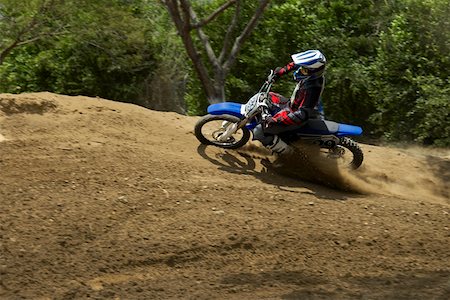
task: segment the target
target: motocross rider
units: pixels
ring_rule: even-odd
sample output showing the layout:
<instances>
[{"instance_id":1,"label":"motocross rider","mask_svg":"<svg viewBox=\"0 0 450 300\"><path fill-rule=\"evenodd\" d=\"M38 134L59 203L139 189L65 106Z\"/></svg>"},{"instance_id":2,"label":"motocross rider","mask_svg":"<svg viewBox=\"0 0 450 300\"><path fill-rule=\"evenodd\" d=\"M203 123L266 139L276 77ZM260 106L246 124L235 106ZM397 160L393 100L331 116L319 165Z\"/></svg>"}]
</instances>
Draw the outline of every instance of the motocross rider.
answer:
<instances>
[{"instance_id":1,"label":"motocross rider","mask_svg":"<svg viewBox=\"0 0 450 300\"><path fill-rule=\"evenodd\" d=\"M254 139L258 140L266 147L272 151L279 154L283 153L287 154L293 152L293 149L278 137L279 133L295 130L304 125L310 117L320 117L320 110L321 105L320 101L325 83L324 75L326 60L325 56L318 50L310 50L292 55L292 62L281 68L279 67L275 69L274 74L269 80L275 81L287 73L294 71L293 76L298 83L293 92L291 100L276 93L270 92L269 95L270 108L273 114L269 116L253 130L253 135Z\"/></svg>"}]
</instances>

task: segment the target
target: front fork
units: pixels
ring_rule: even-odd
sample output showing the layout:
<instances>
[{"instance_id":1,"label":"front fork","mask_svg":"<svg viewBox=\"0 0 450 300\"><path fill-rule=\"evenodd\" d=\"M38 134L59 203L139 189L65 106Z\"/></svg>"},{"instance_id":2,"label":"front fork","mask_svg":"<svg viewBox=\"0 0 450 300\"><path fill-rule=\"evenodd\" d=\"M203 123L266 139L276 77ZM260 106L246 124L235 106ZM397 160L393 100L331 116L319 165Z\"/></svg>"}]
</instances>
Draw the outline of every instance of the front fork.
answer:
<instances>
[{"instance_id":1,"label":"front fork","mask_svg":"<svg viewBox=\"0 0 450 300\"><path fill-rule=\"evenodd\" d=\"M239 122L237 123L233 123L226 121L222 123L222 127L226 130L220 136L217 141L224 142L228 141L231 136L237 132L237 130L245 126L248 120L246 117Z\"/></svg>"},{"instance_id":2,"label":"front fork","mask_svg":"<svg viewBox=\"0 0 450 300\"><path fill-rule=\"evenodd\" d=\"M267 105L265 104L261 104L255 109L254 109L238 122L237 123L233 123L226 121L222 123L222 128L226 129L225 130L220 136L217 141L224 142L228 141L228 139L240 129L246 126L249 121L250 120L259 114L269 114ZM232 124L231 126L229 125Z\"/></svg>"}]
</instances>

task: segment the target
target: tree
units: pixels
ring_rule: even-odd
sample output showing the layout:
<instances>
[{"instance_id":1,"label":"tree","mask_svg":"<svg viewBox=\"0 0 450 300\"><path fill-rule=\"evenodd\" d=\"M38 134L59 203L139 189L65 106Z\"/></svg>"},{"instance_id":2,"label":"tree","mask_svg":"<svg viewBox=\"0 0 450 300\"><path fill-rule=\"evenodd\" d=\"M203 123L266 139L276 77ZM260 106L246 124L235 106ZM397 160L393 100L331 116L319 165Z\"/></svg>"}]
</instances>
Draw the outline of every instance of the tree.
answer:
<instances>
[{"instance_id":1,"label":"tree","mask_svg":"<svg viewBox=\"0 0 450 300\"><path fill-rule=\"evenodd\" d=\"M261 0L253 15L237 37L234 33L238 24L243 5L241 0L230 0L219 7L208 16L202 20L198 17L191 4L188 0L163 0L182 40L188 55L193 64L194 69L200 81L209 103L225 102L225 81L243 45L257 25L270 1L271 0ZM229 24L223 39L221 51L218 56L213 48L209 37L203 29L206 25L215 19L232 5L235 5L234 15ZM201 45L203 53L199 50L199 46L191 35L192 30L195 30Z\"/></svg>"},{"instance_id":2,"label":"tree","mask_svg":"<svg viewBox=\"0 0 450 300\"><path fill-rule=\"evenodd\" d=\"M66 27L65 22L56 22L62 19L63 14L59 8L63 1L59 0L44 0L20 1L2 0L0 3L0 30L4 34L0 39L0 66L5 59L15 48L35 42L45 37L53 36L63 32Z\"/></svg>"},{"instance_id":3,"label":"tree","mask_svg":"<svg viewBox=\"0 0 450 300\"><path fill-rule=\"evenodd\" d=\"M123 1L99 0L95 1L85 0L60 1L67 12L64 22L66 29L63 33L51 38L41 38L14 49L0 67L0 91L16 93L44 90L62 94L75 95L99 96L108 99L135 103L148 107L147 102L142 95L146 81L152 78L156 63L154 46L151 39L154 35L152 26L148 23L143 14L146 10L141 5L141 1L134 0L131 4ZM46 19L46 32L52 32L52 26L59 26L59 19L52 19L49 15ZM24 6L18 19L24 18L28 15L34 15L35 11L27 11Z\"/></svg>"},{"instance_id":4,"label":"tree","mask_svg":"<svg viewBox=\"0 0 450 300\"><path fill-rule=\"evenodd\" d=\"M450 90L449 86L450 78L450 36L448 16L450 12L448 1L444 0L421 1L417 0L404 0L401 9L395 15L387 29L380 33L380 41L375 58L371 66L373 72L370 91L376 103L377 111L370 119L376 124L379 131L387 138L393 140L413 140L427 144L450 145Z\"/></svg>"},{"instance_id":5,"label":"tree","mask_svg":"<svg viewBox=\"0 0 450 300\"><path fill-rule=\"evenodd\" d=\"M325 1L303 0L284 0L275 2L264 14L264 18L258 26L258 30L251 37L243 49L232 75L239 69L239 78L229 78L238 81L232 86L226 86L232 90L231 97L238 97L248 91L256 91L261 80L255 82L255 78L263 79L269 68L281 67L290 61L290 55L302 51L310 49L319 49L324 53L328 61L326 73L326 84L323 97L327 117L333 120L346 123L365 124L374 110L367 92L367 87L369 80L366 74L371 57L376 54L378 39L377 33L384 25L378 22L383 18L382 9L378 7L370 0L341 0ZM277 92L289 96L296 84L286 76L283 80L277 81L273 88ZM370 129L364 126L367 133Z\"/></svg>"}]
</instances>

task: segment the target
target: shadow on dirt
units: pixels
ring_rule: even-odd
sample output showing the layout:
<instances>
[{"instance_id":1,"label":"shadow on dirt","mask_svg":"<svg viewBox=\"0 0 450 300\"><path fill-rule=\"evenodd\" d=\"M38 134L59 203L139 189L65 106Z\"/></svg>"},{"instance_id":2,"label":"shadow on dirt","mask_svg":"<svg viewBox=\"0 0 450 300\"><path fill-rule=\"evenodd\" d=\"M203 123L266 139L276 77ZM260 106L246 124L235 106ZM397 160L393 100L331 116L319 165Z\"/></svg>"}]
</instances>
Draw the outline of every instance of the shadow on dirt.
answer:
<instances>
[{"instance_id":1,"label":"shadow on dirt","mask_svg":"<svg viewBox=\"0 0 450 300\"><path fill-rule=\"evenodd\" d=\"M222 283L236 286L243 285L241 286L249 285L256 287L272 286L279 284L285 284L297 286L297 288L287 294L280 295L280 299L330 299L341 298L375 299L449 299L450 293L450 289L449 272L432 272L401 274L394 276L355 277L348 275L340 278L338 282L328 280L324 277L299 271L275 271L271 272L262 272L257 274L249 273L243 273L231 275L222 279Z\"/></svg>"},{"instance_id":2,"label":"shadow on dirt","mask_svg":"<svg viewBox=\"0 0 450 300\"><path fill-rule=\"evenodd\" d=\"M41 115L45 113L56 109L57 105L53 102L48 100L44 100L40 99L40 101L36 101L33 99L22 99L20 102L16 99L10 99L0 98L0 111L5 113L6 115L23 114L21 113L34 114L39 114Z\"/></svg>"},{"instance_id":3,"label":"shadow on dirt","mask_svg":"<svg viewBox=\"0 0 450 300\"><path fill-rule=\"evenodd\" d=\"M320 277L316 275L310 274L306 272L296 271L273 271L271 272L263 272L255 274L253 273L241 273L228 276L223 278L222 281L223 284L227 284L235 286L244 285L249 285L257 287L263 287L268 285L273 284L297 285L305 287L310 286L315 286L328 283L328 282L324 277Z\"/></svg>"},{"instance_id":4,"label":"shadow on dirt","mask_svg":"<svg viewBox=\"0 0 450 300\"><path fill-rule=\"evenodd\" d=\"M345 200L350 197L355 197L359 194L364 194L360 190L348 184L345 179L338 170L338 166L330 164L321 166L316 163L312 164L305 154L299 155L297 153L295 157L284 156L276 157L260 151L259 152L252 148L245 148L237 150L229 150L200 144L197 150L198 154L215 165L221 170L232 173L250 175L268 184L274 185L283 191L299 192L299 189L309 189L311 194L321 198L337 200Z\"/></svg>"}]
</instances>

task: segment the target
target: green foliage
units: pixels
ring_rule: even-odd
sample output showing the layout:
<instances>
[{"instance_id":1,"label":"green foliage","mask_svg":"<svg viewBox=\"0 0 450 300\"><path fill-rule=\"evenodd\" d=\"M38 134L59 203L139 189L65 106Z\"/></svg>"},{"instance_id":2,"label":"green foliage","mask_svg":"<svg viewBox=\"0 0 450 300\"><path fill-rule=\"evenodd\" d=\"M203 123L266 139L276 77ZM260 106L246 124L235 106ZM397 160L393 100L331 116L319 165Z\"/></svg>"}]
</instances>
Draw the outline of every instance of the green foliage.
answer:
<instances>
[{"instance_id":1,"label":"green foliage","mask_svg":"<svg viewBox=\"0 0 450 300\"><path fill-rule=\"evenodd\" d=\"M32 38L35 35L49 32L49 27L47 24L53 21L55 24L58 19L57 16L60 5L59 1L55 1L55 4L49 5L50 1L40 0L17 1L13 0L0 0L0 31L2 34L0 37L0 50L12 43L17 37L22 35L22 41Z\"/></svg>"},{"instance_id":2,"label":"green foliage","mask_svg":"<svg viewBox=\"0 0 450 300\"><path fill-rule=\"evenodd\" d=\"M319 49L324 52L329 62L326 74L327 83L323 97L327 117L333 120L361 125L367 135L444 146L450 146L450 28L448 0L402 0L398 1L348 0L273 0L263 19L242 49L226 83L226 94L229 101L244 102L257 91L270 70L289 62L291 54L310 49ZM0 92L51 91L64 94L81 94L131 102L150 107L155 100L175 102L177 97L186 102L188 114L204 114L208 103L181 42L165 9L158 0L100 0L96 1L82 0L30 0L26 1L0 0L0 51L6 58L0 62ZM214 49L220 49L234 14L233 6L204 28ZM227 0L191 1L199 19L206 17ZM234 33L239 33L251 17L258 1L243 1L241 14ZM274 91L290 96L295 84L287 75L274 86ZM16 41L20 42L9 51L3 52ZM193 32L194 41L200 42Z\"/></svg>"},{"instance_id":3,"label":"green foliage","mask_svg":"<svg viewBox=\"0 0 450 300\"><path fill-rule=\"evenodd\" d=\"M323 98L327 117L334 120L362 125L366 133L375 136L382 136L395 140L412 140L424 143L450 145L448 129L450 125L448 104L450 100L448 92L450 28L448 18L450 14L448 0L422 1L413 0L376 2L367 0L352 1L342 0L320 2L309 0L297 1L290 0L276 2L265 15L265 19L244 50L235 72L241 83L236 85L235 80L229 81L228 92L232 95L249 95L257 89L269 70L285 64L290 61L289 55L307 49L319 49L324 52L329 62L326 75L327 83ZM282 84L278 84L273 88L289 97L292 86L284 78Z\"/></svg>"},{"instance_id":4,"label":"green foliage","mask_svg":"<svg viewBox=\"0 0 450 300\"><path fill-rule=\"evenodd\" d=\"M86 3L67 2L66 8L72 12L67 18L70 29L51 39L42 39L32 44L17 48L1 67L0 72L5 79L0 84L1 91L17 92L45 90L72 95L77 94L92 96L99 96L111 99L136 102L144 81L151 73L155 64L153 46L149 42L152 30L144 18L137 18L136 13L136 4L132 5L124 4L120 1L99 1L95 3L86 0Z\"/></svg>"},{"instance_id":5,"label":"green foliage","mask_svg":"<svg viewBox=\"0 0 450 300\"><path fill-rule=\"evenodd\" d=\"M255 82L255 78L259 78L258 84L264 79L270 69L287 64L291 60L289 55L309 49L319 49L324 52L329 62L326 78L327 84L324 96L325 109L329 118L345 122L360 123L366 120L375 110L367 91L367 65L375 53L378 40L376 33L378 27L376 22L382 13L371 1L364 0L356 1L323 1L319 2L310 0L297 1L291 0L274 4L265 15L265 19L243 53L240 63L235 69L245 76L247 82ZM284 79L274 87L278 92L289 96L293 88L292 80ZM258 86L252 85L254 91ZM242 93L242 89L235 92Z\"/></svg>"},{"instance_id":6,"label":"green foliage","mask_svg":"<svg viewBox=\"0 0 450 300\"><path fill-rule=\"evenodd\" d=\"M417 99L416 104L410 114L419 116L420 121L415 128L412 129L416 140L426 144L433 144L440 146L450 145L450 85L448 80L444 81L433 76L425 77L420 76L420 77L415 78L416 84L420 87L419 94L420 95Z\"/></svg>"},{"instance_id":7,"label":"green foliage","mask_svg":"<svg viewBox=\"0 0 450 300\"><path fill-rule=\"evenodd\" d=\"M188 108L187 115L203 115L206 110L208 105L208 101L207 101L203 91L201 88L200 83L194 78L189 81L187 89L187 93L185 94L185 98L186 104Z\"/></svg>"},{"instance_id":8,"label":"green foliage","mask_svg":"<svg viewBox=\"0 0 450 300\"><path fill-rule=\"evenodd\" d=\"M375 59L372 65L372 77L370 93L378 111L370 119L378 127L378 131L388 138L395 140L414 140L427 143L449 144L449 106L450 98L448 85L450 72L450 34L448 16L450 12L450 7L447 1L424 1L410 0L405 2L405 6L393 19L386 31L380 33L380 41Z\"/></svg>"}]
</instances>

